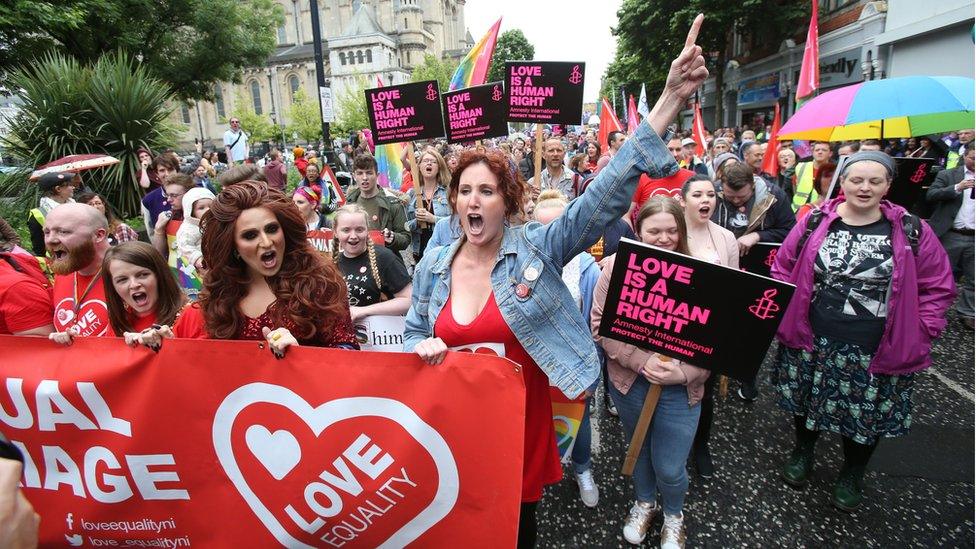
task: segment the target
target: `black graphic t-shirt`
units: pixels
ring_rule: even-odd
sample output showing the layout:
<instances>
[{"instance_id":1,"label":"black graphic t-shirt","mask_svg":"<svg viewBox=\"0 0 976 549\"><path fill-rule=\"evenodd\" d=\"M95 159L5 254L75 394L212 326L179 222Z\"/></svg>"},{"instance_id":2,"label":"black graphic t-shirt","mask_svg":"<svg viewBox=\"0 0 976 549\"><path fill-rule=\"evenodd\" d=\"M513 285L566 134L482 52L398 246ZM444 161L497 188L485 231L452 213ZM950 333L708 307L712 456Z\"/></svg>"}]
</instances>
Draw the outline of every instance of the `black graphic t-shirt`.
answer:
<instances>
[{"instance_id":1,"label":"black graphic t-shirt","mask_svg":"<svg viewBox=\"0 0 976 549\"><path fill-rule=\"evenodd\" d=\"M886 322L888 293L893 270L893 252L891 242L891 223L885 218L865 226L851 226L838 219L832 224L816 258L814 295L810 311L810 319L814 333L837 340L862 346L867 352L874 352L879 344Z\"/></svg>"},{"instance_id":2,"label":"black graphic t-shirt","mask_svg":"<svg viewBox=\"0 0 976 549\"><path fill-rule=\"evenodd\" d=\"M377 284L369 264L368 251L354 258L348 258L343 254L339 254L338 266L346 281L348 289L350 306L364 306L374 304L382 301L381 290L389 299L412 281L403 263L397 260L393 252L384 247L376 246L375 248L378 271L382 280L382 288Z\"/></svg>"}]
</instances>

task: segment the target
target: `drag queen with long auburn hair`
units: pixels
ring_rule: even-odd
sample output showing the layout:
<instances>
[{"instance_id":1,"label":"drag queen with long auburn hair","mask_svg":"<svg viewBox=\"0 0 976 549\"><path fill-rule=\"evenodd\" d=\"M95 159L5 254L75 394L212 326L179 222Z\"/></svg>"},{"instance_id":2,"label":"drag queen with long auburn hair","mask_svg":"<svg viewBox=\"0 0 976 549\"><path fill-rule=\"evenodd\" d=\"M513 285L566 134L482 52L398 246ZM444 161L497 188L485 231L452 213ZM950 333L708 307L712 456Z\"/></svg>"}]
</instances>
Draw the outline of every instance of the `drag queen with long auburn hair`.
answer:
<instances>
[{"instance_id":1,"label":"drag queen with long auburn hair","mask_svg":"<svg viewBox=\"0 0 976 549\"><path fill-rule=\"evenodd\" d=\"M202 249L206 270L199 302L187 308L172 330L157 330L152 336L168 336L171 332L175 337L255 340L266 339L274 353L280 357L288 346L300 344L327 347L358 348L351 322L345 282L335 265L317 252L307 240L305 223L293 202L281 192L254 180L223 188L202 220Z\"/></svg>"}]
</instances>

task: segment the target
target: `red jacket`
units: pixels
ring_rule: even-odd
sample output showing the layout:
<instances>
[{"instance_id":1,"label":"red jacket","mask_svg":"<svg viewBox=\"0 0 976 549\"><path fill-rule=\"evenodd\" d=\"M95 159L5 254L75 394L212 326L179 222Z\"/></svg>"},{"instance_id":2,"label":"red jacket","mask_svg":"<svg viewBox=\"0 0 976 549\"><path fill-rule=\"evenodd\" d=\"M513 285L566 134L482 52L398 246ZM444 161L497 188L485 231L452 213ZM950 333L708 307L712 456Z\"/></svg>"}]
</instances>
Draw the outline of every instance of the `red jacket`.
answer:
<instances>
[{"instance_id":1,"label":"red jacket","mask_svg":"<svg viewBox=\"0 0 976 549\"><path fill-rule=\"evenodd\" d=\"M308 161L305 157L296 158L294 163L296 168L297 168L303 178L305 178L306 169L308 165Z\"/></svg>"}]
</instances>

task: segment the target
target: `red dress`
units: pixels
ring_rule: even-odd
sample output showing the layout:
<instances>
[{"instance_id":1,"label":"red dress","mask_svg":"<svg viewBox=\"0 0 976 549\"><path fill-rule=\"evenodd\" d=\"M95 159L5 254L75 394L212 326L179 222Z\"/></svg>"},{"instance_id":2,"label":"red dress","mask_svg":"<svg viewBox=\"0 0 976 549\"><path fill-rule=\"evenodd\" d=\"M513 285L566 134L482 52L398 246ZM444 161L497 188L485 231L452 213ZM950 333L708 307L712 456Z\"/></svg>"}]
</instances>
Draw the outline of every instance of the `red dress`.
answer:
<instances>
[{"instance_id":1,"label":"red dress","mask_svg":"<svg viewBox=\"0 0 976 549\"><path fill-rule=\"evenodd\" d=\"M521 365L526 389L526 415L521 502L535 502L541 500L543 487L561 481L562 470L556 444L548 377L538 367L521 345L503 318L492 293L483 310L470 324L462 325L455 321L451 307L451 298L447 302L434 325L434 334L443 340L448 347L484 343L500 343L504 345L506 357Z\"/></svg>"},{"instance_id":2,"label":"red dress","mask_svg":"<svg viewBox=\"0 0 976 549\"><path fill-rule=\"evenodd\" d=\"M317 334L315 338L310 340L298 340L301 345L321 347L343 347L353 349L359 349L351 319L347 317L344 321L337 322L331 334ZM175 337L183 338L208 339L202 310L196 302L185 308L173 327ZM263 328L275 329L279 327L283 327L294 333L295 329L294 324L286 319L283 326L276 326L272 317L272 310L277 302L273 302L259 317L253 318L243 315L245 323L240 333L235 336L234 340L264 340Z\"/></svg>"}]
</instances>

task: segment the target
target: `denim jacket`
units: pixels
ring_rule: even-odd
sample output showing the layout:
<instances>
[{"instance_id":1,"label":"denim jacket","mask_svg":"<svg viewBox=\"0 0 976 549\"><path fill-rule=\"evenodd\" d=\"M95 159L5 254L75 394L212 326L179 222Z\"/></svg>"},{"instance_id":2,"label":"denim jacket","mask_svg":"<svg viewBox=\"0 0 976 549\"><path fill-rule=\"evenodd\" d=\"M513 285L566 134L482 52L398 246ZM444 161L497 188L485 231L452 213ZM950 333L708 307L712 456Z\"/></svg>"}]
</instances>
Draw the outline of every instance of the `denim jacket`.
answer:
<instances>
[{"instance_id":1,"label":"denim jacket","mask_svg":"<svg viewBox=\"0 0 976 549\"><path fill-rule=\"evenodd\" d=\"M425 250L420 249L420 231L417 226L416 213L416 202L414 189L410 188L405 195L406 204L405 208L406 212L406 218L405 229L412 233L411 244L413 253L418 255L424 252ZM437 220L450 216L452 212L447 197L447 189L439 184L432 195L433 208L431 211ZM428 228L433 228L433 225L428 225Z\"/></svg>"},{"instance_id":2,"label":"denim jacket","mask_svg":"<svg viewBox=\"0 0 976 549\"><path fill-rule=\"evenodd\" d=\"M491 275L491 283L496 302L505 321L532 359L549 377L550 383L572 398L578 396L598 378L600 372L598 355L588 325L561 278L563 265L598 241L607 226L624 215L628 209L640 175L646 173L655 178L668 177L679 169L661 138L654 133L649 124L643 123L581 196L570 203L562 215L546 226L534 221L518 227L507 227ZM407 315L404 336L404 351L412 352L417 344L433 335L433 327L451 292L451 262L464 240L464 236L450 246L436 249L425 255L415 269L411 307ZM519 297L515 290L520 283L530 289L525 297Z\"/></svg>"}]
</instances>

